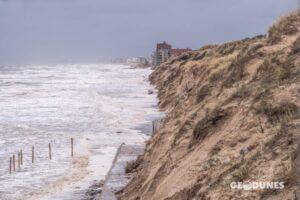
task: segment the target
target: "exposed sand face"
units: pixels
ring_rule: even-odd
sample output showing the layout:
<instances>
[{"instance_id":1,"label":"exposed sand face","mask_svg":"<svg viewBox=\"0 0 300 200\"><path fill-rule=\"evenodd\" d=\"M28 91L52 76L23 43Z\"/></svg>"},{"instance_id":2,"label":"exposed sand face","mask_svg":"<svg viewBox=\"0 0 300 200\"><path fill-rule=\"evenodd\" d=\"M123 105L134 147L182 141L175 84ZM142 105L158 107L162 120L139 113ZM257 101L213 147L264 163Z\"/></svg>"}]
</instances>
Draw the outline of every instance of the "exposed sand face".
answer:
<instances>
[{"instance_id":1,"label":"exposed sand face","mask_svg":"<svg viewBox=\"0 0 300 200\"><path fill-rule=\"evenodd\" d=\"M299 128L300 122L299 118L300 68L300 55L295 46L300 36L300 13L294 13L282 19L271 28L268 37L263 36L241 41L236 41L220 45L210 45L176 58L162 65L151 74L151 82L157 86L160 108L167 113L161 130L149 141L141 163L135 176L131 182L119 195L120 199L133 199L154 200L173 199L177 200L192 199L293 199L298 186L296 182L299 174L296 164L298 163L297 152ZM286 187L281 190L241 190L231 189L229 184L233 181L237 182L258 181L283 181Z\"/></svg>"}]
</instances>

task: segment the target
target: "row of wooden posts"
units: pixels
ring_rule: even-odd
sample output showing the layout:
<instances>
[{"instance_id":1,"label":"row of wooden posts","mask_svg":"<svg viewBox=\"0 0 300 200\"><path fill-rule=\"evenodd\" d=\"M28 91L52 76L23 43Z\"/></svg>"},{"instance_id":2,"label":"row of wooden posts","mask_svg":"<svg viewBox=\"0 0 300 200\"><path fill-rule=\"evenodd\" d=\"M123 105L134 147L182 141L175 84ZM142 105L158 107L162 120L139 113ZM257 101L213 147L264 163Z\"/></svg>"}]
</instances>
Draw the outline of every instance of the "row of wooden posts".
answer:
<instances>
[{"instance_id":1,"label":"row of wooden posts","mask_svg":"<svg viewBox=\"0 0 300 200\"><path fill-rule=\"evenodd\" d=\"M14 154L9 160L9 172L11 175L12 171L16 171L16 158ZM23 165L23 152L21 149L18 153L17 163L18 167L19 171L20 170L22 165ZM74 146L74 139L72 138L70 139L71 145L71 157L75 156L74 155L74 150L73 152ZM51 161L52 157L52 153L51 144L50 142L48 146L49 152L49 158ZM32 153L31 157L32 159L32 163L34 163L35 157L34 145L33 147L32 145Z\"/></svg>"}]
</instances>

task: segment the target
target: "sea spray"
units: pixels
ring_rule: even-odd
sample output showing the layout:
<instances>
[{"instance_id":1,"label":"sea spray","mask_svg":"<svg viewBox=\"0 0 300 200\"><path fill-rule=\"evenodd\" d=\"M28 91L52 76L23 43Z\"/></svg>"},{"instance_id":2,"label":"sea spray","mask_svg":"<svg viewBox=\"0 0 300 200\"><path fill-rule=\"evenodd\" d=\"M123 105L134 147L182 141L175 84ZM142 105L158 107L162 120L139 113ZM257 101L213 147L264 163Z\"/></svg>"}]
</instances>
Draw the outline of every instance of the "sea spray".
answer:
<instances>
[{"instance_id":1,"label":"sea spray","mask_svg":"<svg viewBox=\"0 0 300 200\"><path fill-rule=\"evenodd\" d=\"M149 95L147 91L151 88L146 78L150 73L151 69L131 69L127 66L93 64L91 65L25 66L15 66L12 71L9 67L0 68L1 89L0 98L0 141L1 145L0 152L0 158L8 158L22 149L24 162L19 172L8 174L8 168L9 160L0 163L0 199L10 200L39 199L45 200L50 199L74 200L83 198L87 190L94 182L103 179L110 165L118 146L123 142L130 144L143 144L149 137L135 127L151 126L151 121L160 114L155 107L157 103L155 94ZM71 156L70 138L74 138L74 157ZM31 163L31 146L35 147L35 162ZM52 159L49 161L49 143L51 143L51 149Z\"/></svg>"}]
</instances>

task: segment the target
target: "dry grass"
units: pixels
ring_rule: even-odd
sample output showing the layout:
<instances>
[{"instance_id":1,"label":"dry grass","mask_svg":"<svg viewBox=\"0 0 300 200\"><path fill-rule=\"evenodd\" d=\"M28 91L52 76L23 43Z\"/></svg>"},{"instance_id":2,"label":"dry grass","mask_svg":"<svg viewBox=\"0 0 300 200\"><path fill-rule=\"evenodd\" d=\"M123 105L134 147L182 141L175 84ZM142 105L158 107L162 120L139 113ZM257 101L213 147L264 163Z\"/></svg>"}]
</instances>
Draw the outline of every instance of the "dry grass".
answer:
<instances>
[{"instance_id":1,"label":"dry grass","mask_svg":"<svg viewBox=\"0 0 300 200\"><path fill-rule=\"evenodd\" d=\"M231 87L233 84L238 82L244 78L247 74L245 67L248 62L257 57L261 57L263 56L261 52L257 51L264 45L260 44L257 44L249 47L247 43L245 43L242 49L233 61L228 68L228 73L229 71L227 78L224 80L223 85L223 86L227 87Z\"/></svg>"},{"instance_id":2,"label":"dry grass","mask_svg":"<svg viewBox=\"0 0 300 200\"><path fill-rule=\"evenodd\" d=\"M209 44L211 45L206 45L202 46L199 50L200 51L212 49L218 46L219 45L213 44Z\"/></svg>"},{"instance_id":3,"label":"dry grass","mask_svg":"<svg viewBox=\"0 0 300 200\"><path fill-rule=\"evenodd\" d=\"M232 99L243 99L249 97L251 94L251 89L248 87L244 85L242 85L242 86L238 88L236 92L232 95Z\"/></svg>"},{"instance_id":4,"label":"dry grass","mask_svg":"<svg viewBox=\"0 0 300 200\"><path fill-rule=\"evenodd\" d=\"M274 55L270 57L265 59L261 66L258 68L257 73L254 78L256 80L260 79L263 87L264 86L266 88L274 86L282 85L283 84L287 81L292 80L291 78L295 75L293 71L295 67L295 65L292 59L287 59L283 62L277 55Z\"/></svg>"},{"instance_id":5,"label":"dry grass","mask_svg":"<svg viewBox=\"0 0 300 200\"><path fill-rule=\"evenodd\" d=\"M226 55L233 53L233 52L240 42L236 41L238 42L231 42L220 45L217 49L217 51L219 54L223 56Z\"/></svg>"},{"instance_id":6,"label":"dry grass","mask_svg":"<svg viewBox=\"0 0 300 200\"><path fill-rule=\"evenodd\" d=\"M281 17L281 18L270 27L268 31L268 43L273 44L275 44L281 41L283 35L290 35L295 33L298 31L300 23L300 11L298 10L296 11L295 11L286 16Z\"/></svg>"},{"instance_id":7,"label":"dry grass","mask_svg":"<svg viewBox=\"0 0 300 200\"><path fill-rule=\"evenodd\" d=\"M206 51L196 54L192 60L194 61L198 61L201 60L206 56L207 52L208 51Z\"/></svg>"},{"instance_id":8,"label":"dry grass","mask_svg":"<svg viewBox=\"0 0 300 200\"><path fill-rule=\"evenodd\" d=\"M142 162L142 159L140 155L137 159L129 162L128 161L125 169L126 174L127 173L131 173L135 172Z\"/></svg>"},{"instance_id":9,"label":"dry grass","mask_svg":"<svg viewBox=\"0 0 300 200\"><path fill-rule=\"evenodd\" d=\"M285 126L287 126L285 122L281 122L276 128L278 129L273 133L272 137L269 138L265 144L265 148L268 148L273 150L276 145L276 143L278 143L281 138L288 135L287 127Z\"/></svg>"},{"instance_id":10,"label":"dry grass","mask_svg":"<svg viewBox=\"0 0 300 200\"><path fill-rule=\"evenodd\" d=\"M178 142L178 141L182 136L186 134L188 130L192 127L192 120L194 119L188 119L184 121L180 127L173 140L172 147L176 146Z\"/></svg>"},{"instance_id":11,"label":"dry grass","mask_svg":"<svg viewBox=\"0 0 300 200\"><path fill-rule=\"evenodd\" d=\"M192 54L189 52L187 53L185 53L178 57L177 59L180 61L185 61L191 58Z\"/></svg>"},{"instance_id":12,"label":"dry grass","mask_svg":"<svg viewBox=\"0 0 300 200\"><path fill-rule=\"evenodd\" d=\"M232 176L235 181L240 182L244 180L248 177L249 171L249 165L245 164L243 165L232 173Z\"/></svg>"},{"instance_id":13,"label":"dry grass","mask_svg":"<svg viewBox=\"0 0 300 200\"><path fill-rule=\"evenodd\" d=\"M284 121L291 117L293 117L298 111L298 109L297 105L294 104L289 102L278 104L280 105L275 106L265 101L261 101L260 105L256 108L257 115L258 114L265 114L263 115L267 116L268 120L271 124L273 124Z\"/></svg>"},{"instance_id":14,"label":"dry grass","mask_svg":"<svg viewBox=\"0 0 300 200\"><path fill-rule=\"evenodd\" d=\"M210 83L213 84L218 81L222 80L222 79L224 75L224 71L222 70L218 70L220 71L217 71L211 74L209 78Z\"/></svg>"},{"instance_id":15,"label":"dry grass","mask_svg":"<svg viewBox=\"0 0 300 200\"><path fill-rule=\"evenodd\" d=\"M292 53L295 54L300 52L300 36L299 36L294 43L292 49Z\"/></svg>"},{"instance_id":16,"label":"dry grass","mask_svg":"<svg viewBox=\"0 0 300 200\"><path fill-rule=\"evenodd\" d=\"M195 127L193 132L193 136L194 140L198 141L202 140L212 131L223 124L224 124L225 118L226 120L229 116L229 113L226 111L222 109L216 109L210 113L197 123Z\"/></svg>"},{"instance_id":17,"label":"dry grass","mask_svg":"<svg viewBox=\"0 0 300 200\"><path fill-rule=\"evenodd\" d=\"M206 85L202 86L202 87L197 94L196 100L198 104L199 103L202 102L205 98L207 96L210 94L210 88L212 88L208 85Z\"/></svg>"},{"instance_id":18,"label":"dry grass","mask_svg":"<svg viewBox=\"0 0 300 200\"><path fill-rule=\"evenodd\" d=\"M214 145L210 152L210 156L211 156L215 155L221 151L224 145L224 141L222 140L220 140L220 142L219 140L215 146Z\"/></svg>"}]
</instances>

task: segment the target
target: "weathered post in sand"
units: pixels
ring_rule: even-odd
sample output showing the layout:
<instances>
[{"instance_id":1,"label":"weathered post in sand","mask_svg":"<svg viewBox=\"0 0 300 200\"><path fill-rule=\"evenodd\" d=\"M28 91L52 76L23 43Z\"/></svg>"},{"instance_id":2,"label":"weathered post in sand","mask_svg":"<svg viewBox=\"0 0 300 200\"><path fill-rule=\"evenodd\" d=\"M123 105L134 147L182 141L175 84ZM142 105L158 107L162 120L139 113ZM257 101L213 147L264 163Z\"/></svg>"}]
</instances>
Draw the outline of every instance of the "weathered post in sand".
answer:
<instances>
[{"instance_id":1,"label":"weathered post in sand","mask_svg":"<svg viewBox=\"0 0 300 200\"><path fill-rule=\"evenodd\" d=\"M10 157L9 166L9 172L11 175L12 169L12 157Z\"/></svg>"},{"instance_id":2,"label":"weathered post in sand","mask_svg":"<svg viewBox=\"0 0 300 200\"><path fill-rule=\"evenodd\" d=\"M23 154L21 149L20 153L21 161L21 165L23 165Z\"/></svg>"},{"instance_id":3,"label":"weathered post in sand","mask_svg":"<svg viewBox=\"0 0 300 200\"><path fill-rule=\"evenodd\" d=\"M51 143L49 143L49 159L51 160L52 159L51 150Z\"/></svg>"},{"instance_id":4,"label":"weathered post in sand","mask_svg":"<svg viewBox=\"0 0 300 200\"><path fill-rule=\"evenodd\" d=\"M71 157L73 157L74 153L73 155L73 150L74 140L75 139L71 138Z\"/></svg>"},{"instance_id":5,"label":"weathered post in sand","mask_svg":"<svg viewBox=\"0 0 300 200\"><path fill-rule=\"evenodd\" d=\"M152 121L152 134L154 134L155 129L154 125L154 121Z\"/></svg>"},{"instance_id":6,"label":"weathered post in sand","mask_svg":"<svg viewBox=\"0 0 300 200\"><path fill-rule=\"evenodd\" d=\"M32 163L34 163L34 146L32 146Z\"/></svg>"},{"instance_id":7,"label":"weathered post in sand","mask_svg":"<svg viewBox=\"0 0 300 200\"><path fill-rule=\"evenodd\" d=\"M13 171L15 171L15 155L13 155Z\"/></svg>"},{"instance_id":8,"label":"weathered post in sand","mask_svg":"<svg viewBox=\"0 0 300 200\"><path fill-rule=\"evenodd\" d=\"M18 166L18 170L20 170L20 166L21 162L20 160L21 156L20 157L20 152L18 152L18 161L17 162Z\"/></svg>"}]
</instances>

